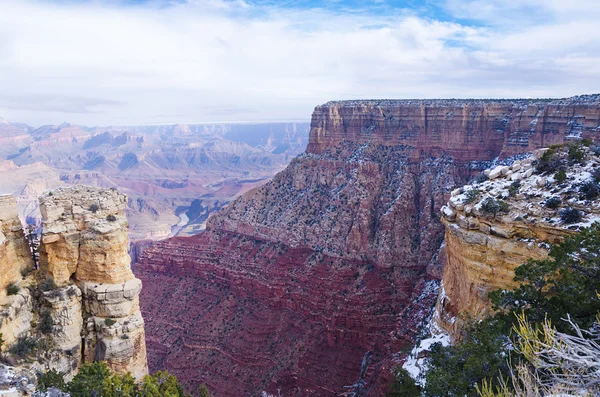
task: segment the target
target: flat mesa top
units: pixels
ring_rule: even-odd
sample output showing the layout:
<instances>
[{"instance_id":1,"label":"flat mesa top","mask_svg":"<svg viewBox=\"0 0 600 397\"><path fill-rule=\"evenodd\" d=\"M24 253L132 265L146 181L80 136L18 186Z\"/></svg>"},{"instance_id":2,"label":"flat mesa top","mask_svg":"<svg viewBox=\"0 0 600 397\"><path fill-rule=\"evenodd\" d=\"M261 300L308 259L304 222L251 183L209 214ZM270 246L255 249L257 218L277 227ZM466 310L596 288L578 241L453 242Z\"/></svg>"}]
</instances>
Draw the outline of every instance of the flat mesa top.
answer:
<instances>
[{"instance_id":1,"label":"flat mesa top","mask_svg":"<svg viewBox=\"0 0 600 397\"><path fill-rule=\"evenodd\" d=\"M581 95L568 98L537 98L493 99L453 99L449 98L445 99L381 99L359 100L348 100L330 101L321 106L327 107L336 105L349 106L358 106L362 105L377 106L384 106L388 107L414 105L440 107L456 107L492 104L504 105L508 104L512 104L516 106L543 105L600 105L600 94L592 94L588 95Z\"/></svg>"}]
</instances>

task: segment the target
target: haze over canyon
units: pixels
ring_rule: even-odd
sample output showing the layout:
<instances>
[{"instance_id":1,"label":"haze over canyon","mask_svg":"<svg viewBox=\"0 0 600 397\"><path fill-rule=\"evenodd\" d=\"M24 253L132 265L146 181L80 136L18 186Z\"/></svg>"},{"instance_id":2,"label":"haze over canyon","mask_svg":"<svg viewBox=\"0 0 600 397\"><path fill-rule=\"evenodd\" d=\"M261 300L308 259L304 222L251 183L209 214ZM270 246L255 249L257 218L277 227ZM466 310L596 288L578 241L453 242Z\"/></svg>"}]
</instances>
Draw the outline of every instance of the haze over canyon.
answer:
<instances>
[{"instance_id":1,"label":"haze over canyon","mask_svg":"<svg viewBox=\"0 0 600 397\"><path fill-rule=\"evenodd\" d=\"M162 239L176 233L193 234L202 229L209 214L220 208L238 195L263 183L286 166L291 159L304 150L308 136L308 123L227 124L114 127L98 127L90 128L66 123L56 126L44 126L36 128L2 119L0 123L0 169L3 173L0 194L12 193L16 197L21 219L39 223L40 216L37 207L37 197L46 190L73 184L118 188L129 196L127 212L130 225L130 236L133 241Z\"/></svg>"}]
</instances>

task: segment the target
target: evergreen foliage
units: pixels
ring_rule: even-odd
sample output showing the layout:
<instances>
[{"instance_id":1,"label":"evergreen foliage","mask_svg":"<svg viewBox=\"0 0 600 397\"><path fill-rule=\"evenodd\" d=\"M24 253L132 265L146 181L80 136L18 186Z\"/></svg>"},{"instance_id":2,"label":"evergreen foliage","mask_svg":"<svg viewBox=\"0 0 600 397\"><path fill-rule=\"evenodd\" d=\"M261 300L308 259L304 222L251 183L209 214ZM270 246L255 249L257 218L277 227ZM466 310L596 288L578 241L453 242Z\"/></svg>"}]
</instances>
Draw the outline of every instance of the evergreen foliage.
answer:
<instances>
[{"instance_id":1,"label":"evergreen foliage","mask_svg":"<svg viewBox=\"0 0 600 397\"><path fill-rule=\"evenodd\" d=\"M422 388L418 385L415 382L410 376L409 372L399 367L394 368L395 377L394 381L390 385L385 397L417 397L421 396L422 392Z\"/></svg>"},{"instance_id":2,"label":"evergreen foliage","mask_svg":"<svg viewBox=\"0 0 600 397\"><path fill-rule=\"evenodd\" d=\"M54 369L52 369L42 374L38 374L37 384L37 388L39 391L46 392L50 388L56 388L60 390L66 390L66 384L64 380L63 374L59 372Z\"/></svg>"},{"instance_id":3,"label":"evergreen foliage","mask_svg":"<svg viewBox=\"0 0 600 397\"><path fill-rule=\"evenodd\" d=\"M535 365L539 363L524 347L524 342L541 344L533 337L543 330L539 335L562 335L562 340L569 340L569 335L575 335L571 338L585 344L585 335L593 334L574 330L600 327L600 248L600 224L596 223L592 227L566 239L560 244L551 247L548 258L543 260L530 260L516 269L514 278L520 285L512 291L494 291L489 296L497 311L495 315L477 323L467 321L468 325L460 336L460 342L444 348L441 344L434 344L427 360L429 369L426 376L426 384L420 396L526 396L518 388L522 387L524 382L546 383L559 376L563 370L559 365L551 371L540 372ZM403 390L411 390L411 380L399 374L398 380L392 385L402 385ZM562 349L565 344L555 344Z\"/></svg>"},{"instance_id":4,"label":"evergreen foliage","mask_svg":"<svg viewBox=\"0 0 600 397\"><path fill-rule=\"evenodd\" d=\"M17 295L20 290L20 288L15 284L13 283L8 285L6 291L7 291L7 295Z\"/></svg>"},{"instance_id":5,"label":"evergreen foliage","mask_svg":"<svg viewBox=\"0 0 600 397\"><path fill-rule=\"evenodd\" d=\"M506 324L502 321L490 320L477 323L473 322L468 325L463 333L461 342L451 346L444 347L440 344L433 345L428 361L430 368L426 376L425 395L433 397L442 396L477 396L475 385L494 374L509 375L509 366L506 359L510 354L508 347L509 341L506 330Z\"/></svg>"},{"instance_id":6,"label":"evergreen foliage","mask_svg":"<svg viewBox=\"0 0 600 397\"><path fill-rule=\"evenodd\" d=\"M70 383L65 384L63 375L55 370L51 370L38 376L38 390L45 391L51 387L68 392L73 397L192 397L185 393L177 378L166 371L160 371L152 375L148 375L139 383L129 374L119 375L112 372L105 362L97 362L84 365ZM207 387L203 385L198 389L199 397L212 397Z\"/></svg>"}]
</instances>

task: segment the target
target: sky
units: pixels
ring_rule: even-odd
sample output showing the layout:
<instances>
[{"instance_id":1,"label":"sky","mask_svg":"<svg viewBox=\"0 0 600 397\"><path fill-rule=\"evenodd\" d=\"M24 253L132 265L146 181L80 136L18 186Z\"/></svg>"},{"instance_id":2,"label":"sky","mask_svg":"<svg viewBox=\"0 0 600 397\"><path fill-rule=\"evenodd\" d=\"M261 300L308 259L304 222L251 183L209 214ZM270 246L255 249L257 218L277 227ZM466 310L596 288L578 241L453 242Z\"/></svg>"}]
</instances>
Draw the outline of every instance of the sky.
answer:
<instances>
[{"instance_id":1,"label":"sky","mask_svg":"<svg viewBox=\"0 0 600 397\"><path fill-rule=\"evenodd\" d=\"M0 117L37 126L67 122L89 125L124 125L215 122L308 121L315 106L330 100L389 98L438 98L561 97L600 92L600 0L591 0L253 0L0 0Z\"/></svg>"}]
</instances>

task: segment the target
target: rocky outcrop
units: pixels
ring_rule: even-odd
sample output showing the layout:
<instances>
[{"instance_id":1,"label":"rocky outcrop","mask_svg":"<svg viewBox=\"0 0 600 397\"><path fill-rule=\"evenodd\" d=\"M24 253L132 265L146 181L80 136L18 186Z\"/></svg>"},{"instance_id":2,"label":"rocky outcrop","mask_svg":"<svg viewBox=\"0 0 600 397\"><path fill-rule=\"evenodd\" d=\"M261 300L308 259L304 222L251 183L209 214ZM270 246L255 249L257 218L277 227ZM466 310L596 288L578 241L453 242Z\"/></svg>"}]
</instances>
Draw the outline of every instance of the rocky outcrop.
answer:
<instances>
[{"instance_id":1,"label":"rocky outcrop","mask_svg":"<svg viewBox=\"0 0 600 397\"><path fill-rule=\"evenodd\" d=\"M16 203L14 197L9 195L0 196L0 298L6 297L6 288L10 285L22 280L22 272L33 268L32 257L27 243L24 236L23 227L18 217Z\"/></svg>"},{"instance_id":2,"label":"rocky outcrop","mask_svg":"<svg viewBox=\"0 0 600 397\"><path fill-rule=\"evenodd\" d=\"M49 275L59 287L73 283L66 292L67 299L61 299L54 304L45 297L53 311L53 321L62 327L61 337L72 333L64 331L83 328L84 343L82 356L85 362L104 360L114 370L120 373L130 372L138 379L147 373L144 325L139 309L140 280L136 279L131 271L128 250L127 221L124 211L127 204L127 197L114 189L102 189L76 185L72 187L58 189L47 193L40 197L40 209L43 219L40 255L40 269ZM77 312L77 302L80 302L81 325L69 315L60 318L72 308ZM72 338L66 337L66 344L71 343Z\"/></svg>"},{"instance_id":3,"label":"rocky outcrop","mask_svg":"<svg viewBox=\"0 0 600 397\"><path fill-rule=\"evenodd\" d=\"M82 363L103 360L117 373L130 373L139 380L147 373L144 322L139 308L140 280L135 278L130 268L130 259L128 255L127 221L124 212L128 198L115 190L76 186L47 192L40 199L40 208L43 215L40 254L40 270L34 270L28 244L25 239L12 197L3 197L0 217L8 228L3 231L4 241L2 281L13 285L10 296L0 296L2 311L0 327L9 359L21 370L42 371L52 368L62 372L68 380L75 374ZM33 354L37 360L28 360ZM24 348L12 349L21 344Z\"/></svg>"},{"instance_id":4,"label":"rocky outcrop","mask_svg":"<svg viewBox=\"0 0 600 397\"><path fill-rule=\"evenodd\" d=\"M22 225L17 215L17 207L13 196L0 196L0 301L1 305L0 312L0 331L6 344L11 344L21 335L28 330L32 315L32 304L29 292L22 283L24 273L33 269L33 263L29 246L26 242Z\"/></svg>"},{"instance_id":5,"label":"rocky outcrop","mask_svg":"<svg viewBox=\"0 0 600 397\"><path fill-rule=\"evenodd\" d=\"M490 314L491 306L487 297L489 292L499 289L511 289L515 287L514 270L529 259L542 259L547 257L549 244L559 243L565 236L600 219L600 203L592 197L582 197L581 188L586 183L596 184L593 175L595 168L600 165L600 158L587 148L582 146L585 160L568 164L564 181L552 173L541 172L539 164L536 171L533 164L546 150L534 151L535 156L506 166L498 166L485 172L491 180L454 190L448 204L441 209L445 231L447 259L443 274L443 291L438 301L437 322L453 335L461 327L461 319L466 315L477 318ZM575 222L567 221L561 214L567 208L578 210L583 217ZM566 156L564 148L558 148L555 161L560 161L559 156Z\"/></svg>"},{"instance_id":6,"label":"rocky outcrop","mask_svg":"<svg viewBox=\"0 0 600 397\"><path fill-rule=\"evenodd\" d=\"M92 188L81 186L76 186L48 192L40 197L40 206L43 222L41 245L40 268L52 276L58 285L66 284L73 276L76 282L92 282L116 284L130 280L134 278L130 268L128 249L127 220L124 213L127 202L127 197L116 190Z\"/></svg>"},{"instance_id":7,"label":"rocky outcrop","mask_svg":"<svg viewBox=\"0 0 600 397\"><path fill-rule=\"evenodd\" d=\"M146 249L134 269L143 282L142 311L147 322L150 369L167 369L175 373L191 391L204 381L218 396L234 396L281 389L286 396L335 396L356 380L365 351L373 352L367 379L374 395L385 395L390 370L401 347L409 343L435 300L435 290L427 280L439 273L440 249L445 231L438 214L455 186L461 186L476 173L492 165L496 158L522 153L545 142L562 142L571 134L594 135L600 124L600 110L598 97L551 102L521 101L376 101L331 103L315 108L308 149L270 182L245 194L209 219L206 232L194 237L165 240ZM575 131L567 126L581 121L584 117L583 127ZM564 111L565 117L558 117L558 110ZM544 113L553 116L542 121ZM538 125L532 121L539 114Z\"/></svg>"}]
</instances>

